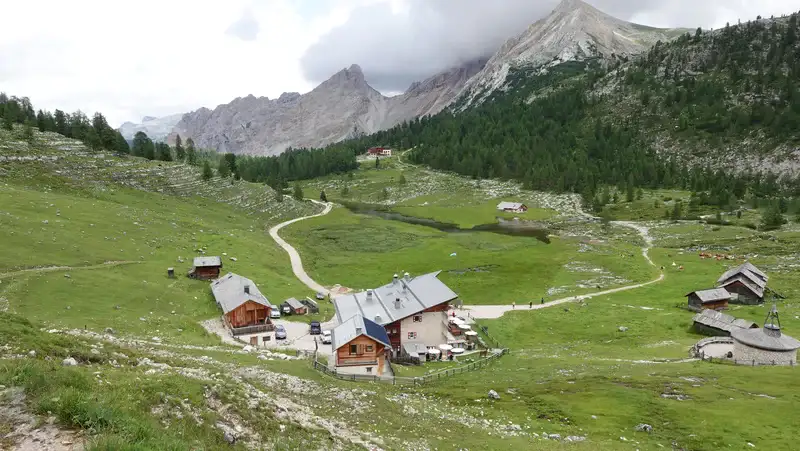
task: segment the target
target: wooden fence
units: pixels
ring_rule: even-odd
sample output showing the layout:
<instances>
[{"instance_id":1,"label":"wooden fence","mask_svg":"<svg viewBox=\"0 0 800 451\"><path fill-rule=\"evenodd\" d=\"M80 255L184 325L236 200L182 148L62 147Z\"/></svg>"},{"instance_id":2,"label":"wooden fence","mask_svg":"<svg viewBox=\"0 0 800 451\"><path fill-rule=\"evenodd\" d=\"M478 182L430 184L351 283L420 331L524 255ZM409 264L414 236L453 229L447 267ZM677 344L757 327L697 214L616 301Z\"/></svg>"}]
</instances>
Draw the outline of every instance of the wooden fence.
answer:
<instances>
[{"instance_id":1,"label":"wooden fence","mask_svg":"<svg viewBox=\"0 0 800 451\"><path fill-rule=\"evenodd\" d=\"M358 382L374 382L385 383L393 385L421 385L437 381L463 373L478 370L490 364L504 355L509 352L507 349L499 349L486 358L457 367L422 376L412 377L382 376L362 374L342 374L330 369L326 363L320 362L315 358L313 360L313 368L323 373L342 380ZM391 368L391 364L387 361L389 368Z\"/></svg>"}]
</instances>

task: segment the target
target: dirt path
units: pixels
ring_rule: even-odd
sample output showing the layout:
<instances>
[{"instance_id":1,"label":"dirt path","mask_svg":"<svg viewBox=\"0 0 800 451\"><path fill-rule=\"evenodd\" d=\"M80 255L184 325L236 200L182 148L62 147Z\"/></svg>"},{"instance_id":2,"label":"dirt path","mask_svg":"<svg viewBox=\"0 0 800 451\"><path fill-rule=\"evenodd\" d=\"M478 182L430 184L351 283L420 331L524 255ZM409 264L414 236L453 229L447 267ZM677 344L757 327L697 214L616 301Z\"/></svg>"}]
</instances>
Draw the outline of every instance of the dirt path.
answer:
<instances>
[{"instance_id":1,"label":"dirt path","mask_svg":"<svg viewBox=\"0 0 800 451\"><path fill-rule=\"evenodd\" d=\"M27 269L4 273L0 273L0 279L8 278L26 274L27 273L39 273L63 271L84 270L104 268L130 264L137 264L142 262L136 261L110 261L102 264L83 266L52 266Z\"/></svg>"},{"instance_id":2,"label":"dirt path","mask_svg":"<svg viewBox=\"0 0 800 451\"><path fill-rule=\"evenodd\" d=\"M525 305L520 305L517 310L536 310L555 306L568 303L640 288L663 281L665 277L663 270L656 279L647 282L616 288L589 294L573 296L555 300L542 304L534 304L530 307ZM500 317L508 311L516 310L515 306L511 305L476 305L474 306L465 306L461 309L457 310L457 314L461 316L482 319L495 319ZM642 237L646 244L642 249L642 255L651 266L656 266L649 255L649 251L653 243L653 239L647 227L633 222L614 222L614 224L635 229Z\"/></svg>"},{"instance_id":3,"label":"dirt path","mask_svg":"<svg viewBox=\"0 0 800 451\"><path fill-rule=\"evenodd\" d=\"M301 258L298 252L294 248L277 234L283 228L297 222L308 219L326 215L332 210L333 204L320 202L312 199L311 202L324 206L323 211L318 214L298 218L287 221L272 227L269 231L270 236L275 240L277 244L285 250L289 255L293 272L298 279L310 289L315 292L320 292L327 295L330 291L312 279L306 272L303 267Z\"/></svg>"}]
</instances>

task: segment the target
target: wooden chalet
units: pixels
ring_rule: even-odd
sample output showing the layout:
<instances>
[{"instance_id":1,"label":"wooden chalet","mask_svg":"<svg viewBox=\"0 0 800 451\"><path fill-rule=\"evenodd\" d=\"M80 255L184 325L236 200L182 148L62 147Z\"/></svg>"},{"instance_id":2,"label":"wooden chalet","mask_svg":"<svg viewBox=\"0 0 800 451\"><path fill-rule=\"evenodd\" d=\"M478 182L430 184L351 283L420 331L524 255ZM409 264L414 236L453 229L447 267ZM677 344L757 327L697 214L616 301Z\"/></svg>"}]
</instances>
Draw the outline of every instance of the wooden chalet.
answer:
<instances>
[{"instance_id":1,"label":"wooden chalet","mask_svg":"<svg viewBox=\"0 0 800 451\"><path fill-rule=\"evenodd\" d=\"M353 374L362 374L378 376L383 375L386 362L386 351L390 345L388 336L384 327L360 315L355 315L342 323L333 330L331 334L332 347L334 355L334 365L337 372Z\"/></svg>"},{"instance_id":2,"label":"wooden chalet","mask_svg":"<svg viewBox=\"0 0 800 451\"><path fill-rule=\"evenodd\" d=\"M213 280L219 278L222 266L221 256L214 256L208 257L204 256L202 257L195 257L193 261L193 266L188 275L191 278L203 280Z\"/></svg>"},{"instance_id":3,"label":"wooden chalet","mask_svg":"<svg viewBox=\"0 0 800 451\"><path fill-rule=\"evenodd\" d=\"M497 210L505 212L523 213L527 211L528 207L524 204L520 203L508 202L502 202L497 205Z\"/></svg>"},{"instance_id":4,"label":"wooden chalet","mask_svg":"<svg viewBox=\"0 0 800 451\"><path fill-rule=\"evenodd\" d=\"M732 295L730 302L736 304L756 305L764 302L764 294L767 289L768 276L763 272L749 262L747 262L739 266L728 270L717 280L717 287L724 288Z\"/></svg>"},{"instance_id":5,"label":"wooden chalet","mask_svg":"<svg viewBox=\"0 0 800 451\"><path fill-rule=\"evenodd\" d=\"M223 277L211 283L211 289L217 303L223 311L224 320L234 335L250 334L270 331L274 329L270 319L270 311L274 308L267 299L258 289L252 280L236 274L229 273Z\"/></svg>"},{"instance_id":6,"label":"wooden chalet","mask_svg":"<svg viewBox=\"0 0 800 451\"><path fill-rule=\"evenodd\" d=\"M724 288L695 291L685 295L688 299L688 305L690 309L697 311L705 309L716 310L724 310L728 308L728 304L731 298L731 294Z\"/></svg>"}]
</instances>

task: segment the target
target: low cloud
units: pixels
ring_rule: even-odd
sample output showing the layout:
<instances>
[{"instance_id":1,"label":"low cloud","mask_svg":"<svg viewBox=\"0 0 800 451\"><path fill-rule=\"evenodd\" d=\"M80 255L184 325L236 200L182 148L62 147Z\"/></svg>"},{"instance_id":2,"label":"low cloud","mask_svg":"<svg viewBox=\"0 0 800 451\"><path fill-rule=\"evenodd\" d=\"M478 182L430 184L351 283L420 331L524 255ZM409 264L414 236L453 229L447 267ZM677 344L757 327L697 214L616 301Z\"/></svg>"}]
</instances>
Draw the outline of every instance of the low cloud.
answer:
<instances>
[{"instance_id":1,"label":"low cloud","mask_svg":"<svg viewBox=\"0 0 800 451\"><path fill-rule=\"evenodd\" d=\"M508 39L519 34L537 20L543 18L556 7L558 1L506 0L494 2L483 0L405 0L401 1L375 3L355 9L343 25L333 29L307 50L301 60L304 75L313 83L319 83L350 64L359 64L373 87L384 92L404 91L412 82L421 80L441 71L478 58L490 56ZM658 27L720 27L727 21L735 23L737 19L748 20L755 16L788 13L797 8L793 0L706 0L699 2L692 0L589 0L590 4L618 18Z\"/></svg>"},{"instance_id":2,"label":"low cloud","mask_svg":"<svg viewBox=\"0 0 800 451\"><path fill-rule=\"evenodd\" d=\"M244 41L253 41L257 40L260 29L259 23L255 18L251 10L247 9L243 11L242 16L228 27L226 34L240 39Z\"/></svg>"}]
</instances>

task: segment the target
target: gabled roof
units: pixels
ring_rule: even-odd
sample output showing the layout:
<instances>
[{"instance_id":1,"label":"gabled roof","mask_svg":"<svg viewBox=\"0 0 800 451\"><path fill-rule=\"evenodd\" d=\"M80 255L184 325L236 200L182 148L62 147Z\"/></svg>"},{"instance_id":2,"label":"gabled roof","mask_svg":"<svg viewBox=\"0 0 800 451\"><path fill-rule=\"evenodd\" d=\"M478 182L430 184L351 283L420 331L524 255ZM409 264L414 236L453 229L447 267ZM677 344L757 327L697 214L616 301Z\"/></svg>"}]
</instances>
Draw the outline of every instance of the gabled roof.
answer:
<instances>
[{"instance_id":1,"label":"gabled roof","mask_svg":"<svg viewBox=\"0 0 800 451\"><path fill-rule=\"evenodd\" d=\"M739 266L732 268L727 271L718 279L717 283L721 285L737 275L743 275L749 279L755 284L763 288L765 287L769 277L763 272L749 262L746 262Z\"/></svg>"},{"instance_id":2,"label":"gabled roof","mask_svg":"<svg viewBox=\"0 0 800 451\"><path fill-rule=\"evenodd\" d=\"M754 283L751 278L747 277L742 273L729 279L721 285L724 287L728 287L736 282L740 282L758 297L764 297L764 287L758 285Z\"/></svg>"},{"instance_id":3,"label":"gabled roof","mask_svg":"<svg viewBox=\"0 0 800 451\"><path fill-rule=\"evenodd\" d=\"M435 272L411 278L399 278L395 281L373 290L340 296L333 299L338 319L342 321L355 315L361 315L379 324L384 325L397 321L423 311L427 309L456 299L458 295L437 278L440 272Z\"/></svg>"},{"instance_id":4,"label":"gabled roof","mask_svg":"<svg viewBox=\"0 0 800 451\"><path fill-rule=\"evenodd\" d=\"M215 267L222 266L221 259L219 256L211 256L205 257L195 257L193 261L193 265L195 268L202 267Z\"/></svg>"},{"instance_id":5,"label":"gabled roof","mask_svg":"<svg viewBox=\"0 0 800 451\"><path fill-rule=\"evenodd\" d=\"M211 290L217 302L225 314L234 310L248 301L252 301L271 308L273 307L268 300L259 290L253 281L245 277L232 273L228 274L211 283ZM249 293L245 292L245 287L248 287Z\"/></svg>"},{"instance_id":6,"label":"gabled roof","mask_svg":"<svg viewBox=\"0 0 800 451\"><path fill-rule=\"evenodd\" d=\"M706 309L694 316L693 321L700 324L729 332L739 329L745 329L756 328L759 326L754 322L742 319L738 319L732 316L712 310Z\"/></svg>"},{"instance_id":7,"label":"gabled roof","mask_svg":"<svg viewBox=\"0 0 800 451\"><path fill-rule=\"evenodd\" d=\"M304 308L307 307L295 298L289 298L284 302L294 309Z\"/></svg>"},{"instance_id":8,"label":"gabled roof","mask_svg":"<svg viewBox=\"0 0 800 451\"><path fill-rule=\"evenodd\" d=\"M356 315L343 322L334 329L331 334L332 349L336 350L340 348L358 337L364 335L388 347L390 344L389 339L384 327L360 315Z\"/></svg>"},{"instance_id":9,"label":"gabled roof","mask_svg":"<svg viewBox=\"0 0 800 451\"><path fill-rule=\"evenodd\" d=\"M717 289L702 290L689 293L684 296L689 296L695 294L700 299L702 303L707 303L714 302L722 300L731 300L731 294L724 288L715 288Z\"/></svg>"},{"instance_id":10,"label":"gabled roof","mask_svg":"<svg viewBox=\"0 0 800 451\"><path fill-rule=\"evenodd\" d=\"M498 211L499 210L504 210L509 209L514 210L522 208L525 205L521 203L505 202L500 202L497 206Z\"/></svg>"}]
</instances>

